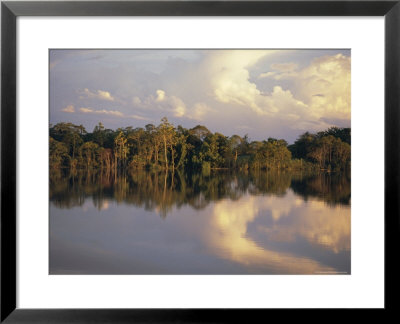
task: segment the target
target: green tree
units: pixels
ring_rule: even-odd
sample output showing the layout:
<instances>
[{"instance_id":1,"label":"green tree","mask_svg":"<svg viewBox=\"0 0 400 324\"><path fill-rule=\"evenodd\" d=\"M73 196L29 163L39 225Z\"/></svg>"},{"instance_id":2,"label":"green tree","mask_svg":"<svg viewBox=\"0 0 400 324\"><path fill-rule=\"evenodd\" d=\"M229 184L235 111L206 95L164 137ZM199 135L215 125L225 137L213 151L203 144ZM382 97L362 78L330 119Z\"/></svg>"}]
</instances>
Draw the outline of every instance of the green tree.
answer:
<instances>
[{"instance_id":1,"label":"green tree","mask_svg":"<svg viewBox=\"0 0 400 324\"><path fill-rule=\"evenodd\" d=\"M91 142L85 142L80 148L81 164L86 166L87 170L95 167L98 165L98 161L97 157L99 153L98 151L99 147L98 144L90 141Z\"/></svg>"},{"instance_id":2,"label":"green tree","mask_svg":"<svg viewBox=\"0 0 400 324\"><path fill-rule=\"evenodd\" d=\"M60 168L64 166L66 166L70 159L68 152L68 147L63 143L56 140L51 137L49 139L49 160L50 168L55 169Z\"/></svg>"},{"instance_id":3,"label":"green tree","mask_svg":"<svg viewBox=\"0 0 400 324\"><path fill-rule=\"evenodd\" d=\"M158 129L162 140L164 151L164 153L165 169L168 170L168 163L169 165L168 156L168 149L170 149L171 153L172 167L174 170L174 152L175 154L174 148L175 142L176 144L175 131L173 125L169 123L167 118L165 117L164 117L160 120L163 122L159 125Z\"/></svg>"},{"instance_id":4,"label":"green tree","mask_svg":"<svg viewBox=\"0 0 400 324\"><path fill-rule=\"evenodd\" d=\"M129 150L129 149L127 145L127 139L124 134L123 131L119 131L119 132L114 141L114 148L115 168L120 167L126 167L127 157Z\"/></svg>"}]
</instances>

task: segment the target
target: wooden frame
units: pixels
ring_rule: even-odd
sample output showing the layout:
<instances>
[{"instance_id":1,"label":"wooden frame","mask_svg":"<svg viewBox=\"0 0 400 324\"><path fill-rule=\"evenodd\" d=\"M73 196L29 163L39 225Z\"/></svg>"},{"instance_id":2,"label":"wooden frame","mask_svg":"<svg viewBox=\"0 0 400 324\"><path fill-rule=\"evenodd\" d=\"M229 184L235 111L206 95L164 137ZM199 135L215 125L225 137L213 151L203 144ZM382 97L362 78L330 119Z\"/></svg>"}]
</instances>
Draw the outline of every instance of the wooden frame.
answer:
<instances>
[{"instance_id":1,"label":"wooden frame","mask_svg":"<svg viewBox=\"0 0 400 324\"><path fill-rule=\"evenodd\" d=\"M394 266L398 253L400 224L399 217L399 164L400 146L399 139L400 117L400 0L393 1L158 1L110 2L68 2L54 1L38 2L4 1L1 5L1 316L0 320L8 323L31 322L79 323L88 322L207 322L228 322L243 321L242 317L265 316L267 310L169 310L151 309L147 310L129 309L76 310L68 309L52 310L40 309L16 309L16 161L16 17L21 16L385 16L385 22L385 311L394 311L397 306L395 296L399 281L398 269ZM305 311L297 311L304 315Z\"/></svg>"}]
</instances>

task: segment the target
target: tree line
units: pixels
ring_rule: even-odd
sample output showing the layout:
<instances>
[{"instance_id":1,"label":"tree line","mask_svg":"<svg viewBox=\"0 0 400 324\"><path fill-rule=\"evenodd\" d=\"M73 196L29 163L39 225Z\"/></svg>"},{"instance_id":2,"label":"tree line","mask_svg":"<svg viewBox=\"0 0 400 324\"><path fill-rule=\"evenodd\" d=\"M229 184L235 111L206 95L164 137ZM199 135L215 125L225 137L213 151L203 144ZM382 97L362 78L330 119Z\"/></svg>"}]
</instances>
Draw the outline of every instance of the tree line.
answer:
<instances>
[{"instance_id":1,"label":"tree line","mask_svg":"<svg viewBox=\"0 0 400 324\"><path fill-rule=\"evenodd\" d=\"M233 169L245 170L250 169L283 170L322 169L335 171L344 170L350 166L350 128L342 128L332 127L325 131L314 134L307 132L303 134L291 146L283 139L268 138L262 141L250 141L247 135L243 137L238 135L226 136L218 132L213 133L204 126L198 125L190 129L179 126L175 127L164 117L159 125L148 124L143 128L124 127L116 130L106 129L102 123L98 124L90 134L83 126L62 122L50 127L49 160L51 169L67 168L74 169L100 169L114 172L130 169L167 170L183 169L188 170Z\"/></svg>"}]
</instances>

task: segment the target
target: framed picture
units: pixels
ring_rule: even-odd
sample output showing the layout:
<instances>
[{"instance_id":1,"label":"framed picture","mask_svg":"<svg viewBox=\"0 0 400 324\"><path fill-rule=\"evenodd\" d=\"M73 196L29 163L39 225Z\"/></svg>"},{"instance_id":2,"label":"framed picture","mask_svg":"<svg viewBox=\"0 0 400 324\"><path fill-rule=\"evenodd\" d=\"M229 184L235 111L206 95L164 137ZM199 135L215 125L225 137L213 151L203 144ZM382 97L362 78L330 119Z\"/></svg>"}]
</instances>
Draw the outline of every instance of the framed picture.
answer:
<instances>
[{"instance_id":1,"label":"framed picture","mask_svg":"<svg viewBox=\"0 0 400 324\"><path fill-rule=\"evenodd\" d=\"M396 1L220 1L34 2L4 1L1 7L2 40L1 155L1 322L233 322L267 314L270 309L363 308L394 310L398 278L393 260L399 241L399 220L398 199L400 4Z\"/></svg>"}]
</instances>

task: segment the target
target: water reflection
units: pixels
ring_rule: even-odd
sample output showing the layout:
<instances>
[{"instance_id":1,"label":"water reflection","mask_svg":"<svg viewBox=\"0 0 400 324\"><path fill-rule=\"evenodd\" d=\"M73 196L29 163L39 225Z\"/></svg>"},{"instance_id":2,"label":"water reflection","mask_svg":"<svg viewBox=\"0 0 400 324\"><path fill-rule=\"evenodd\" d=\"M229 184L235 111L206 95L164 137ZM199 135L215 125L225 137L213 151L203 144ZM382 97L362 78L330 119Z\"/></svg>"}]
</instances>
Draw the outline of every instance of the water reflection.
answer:
<instances>
[{"instance_id":1,"label":"water reflection","mask_svg":"<svg viewBox=\"0 0 400 324\"><path fill-rule=\"evenodd\" d=\"M209 174L175 172L174 173L154 172L140 172L119 175L95 173L64 174L60 172L51 172L50 180L50 273L179 274L244 274L249 273L272 274L309 274L331 272L350 273L350 178L344 174L311 174L267 172L242 172L214 171Z\"/></svg>"},{"instance_id":2,"label":"water reflection","mask_svg":"<svg viewBox=\"0 0 400 324\"><path fill-rule=\"evenodd\" d=\"M350 227L348 210L346 208L326 209L324 203L319 201L307 203L297 198L291 191L284 197L274 197L267 199L249 196L245 197L233 210L229 201L224 201L215 207L210 241L213 247L218 247L222 257L227 257L232 260L245 264L251 264L254 269L268 268L273 273L314 273L320 271L333 271L336 269L328 265L324 266L312 259L307 250L297 252L304 252L301 257L293 253L294 245L300 242L306 245L323 247L328 253L337 253L350 250ZM273 249L278 247L278 251Z\"/></svg>"}]
</instances>

